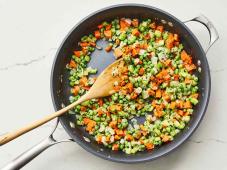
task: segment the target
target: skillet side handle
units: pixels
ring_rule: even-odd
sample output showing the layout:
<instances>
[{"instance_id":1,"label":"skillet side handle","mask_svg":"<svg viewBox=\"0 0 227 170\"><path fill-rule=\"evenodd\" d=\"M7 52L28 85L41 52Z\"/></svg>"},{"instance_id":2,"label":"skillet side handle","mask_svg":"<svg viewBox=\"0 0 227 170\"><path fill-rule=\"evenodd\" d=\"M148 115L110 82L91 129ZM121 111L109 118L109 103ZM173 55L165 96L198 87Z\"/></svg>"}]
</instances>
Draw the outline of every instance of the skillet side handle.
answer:
<instances>
[{"instance_id":1,"label":"skillet side handle","mask_svg":"<svg viewBox=\"0 0 227 170\"><path fill-rule=\"evenodd\" d=\"M208 46L205 50L206 54L207 53L209 49L216 41L217 39L218 41L219 37L218 33L216 29L212 23L208 18L201 14L200 15L190 20L183 22L186 23L192 21L198 22L204 25L207 29L209 33L210 38Z\"/></svg>"},{"instance_id":2,"label":"skillet side handle","mask_svg":"<svg viewBox=\"0 0 227 170\"><path fill-rule=\"evenodd\" d=\"M50 136L34 146L26 151L10 162L0 170L17 170L21 168L32 160L41 153L51 146L52 146L58 143L65 142L70 142L71 140L56 141L53 137L51 134Z\"/></svg>"},{"instance_id":3,"label":"skillet side handle","mask_svg":"<svg viewBox=\"0 0 227 170\"><path fill-rule=\"evenodd\" d=\"M56 123L49 136L40 142L20 155L3 167L1 170L17 170L23 167L24 166L48 148L56 144L64 142L69 142L74 141L71 139L59 140L54 139L53 134L55 131L58 125L59 119L57 119Z\"/></svg>"},{"instance_id":4,"label":"skillet side handle","mask_svg":"<svg viewBox=\"0 0 227 170\"><path fill-rule=\"evenodd\" d=\"M2 170L14 170L22 168L25 165L41 153L45 150L51 146L55 144L55 143L54 139L50 136L31 148L20 155L9 163L4 167L3 166Z\"/></svg>"}]
</instances>

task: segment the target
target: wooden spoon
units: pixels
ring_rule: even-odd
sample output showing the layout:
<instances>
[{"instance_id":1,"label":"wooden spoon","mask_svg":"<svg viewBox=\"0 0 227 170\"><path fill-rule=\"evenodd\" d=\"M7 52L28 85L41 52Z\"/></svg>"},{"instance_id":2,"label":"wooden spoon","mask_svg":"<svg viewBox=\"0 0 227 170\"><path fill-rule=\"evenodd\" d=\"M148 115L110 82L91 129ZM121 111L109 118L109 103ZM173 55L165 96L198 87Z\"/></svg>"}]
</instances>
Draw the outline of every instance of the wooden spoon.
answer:
<instances>
[{"instance_id":1,"label":"wooden spoon","mask_svg":"<svg viewBox=\"0 0 227 170\"><path fill-rule=\"evenodd\" d=\"M114 82L119 81L121 76L120 71L124 64L124 62L121 58L108 66L104 71L100 74L95 82L88 92L80 98L75 102L65 107L60 110L49 115L39 120L25 126L21 128L3 135L0 138L0 146L1 146L18 137L38 127L55 118L62 115L69 110L73 108L77 105L87 100L88 100L96 98L105 97L110 95L114 93ZM113 75L113 70L117 71L119 73L115 75Z\"/></svg>"}]
</instances>

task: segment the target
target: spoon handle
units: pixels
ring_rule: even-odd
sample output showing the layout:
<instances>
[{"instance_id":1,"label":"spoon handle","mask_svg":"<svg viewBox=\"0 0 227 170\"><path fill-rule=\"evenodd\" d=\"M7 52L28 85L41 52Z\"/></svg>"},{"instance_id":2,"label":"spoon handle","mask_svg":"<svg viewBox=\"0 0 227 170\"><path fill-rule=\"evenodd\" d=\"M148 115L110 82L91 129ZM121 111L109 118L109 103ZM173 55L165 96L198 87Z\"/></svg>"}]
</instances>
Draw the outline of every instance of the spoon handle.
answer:
<instances>
[{"instance_id":1,"label":"spoon handle","mask_svg":"<svg viewBox=\"0 0 227 170\"><path fill-rule=\"evenodd\" d=\"M48 115L41 119L27 125L21 128L5 134L1 136L0 137L0 146L1 146L20 136L42 125L59 116L63 115L63 114L77 105L89 99L91 99L89 94L87 93L78 100L75 102L65 107L58 111Z\"/></svg>"}]
</instances>

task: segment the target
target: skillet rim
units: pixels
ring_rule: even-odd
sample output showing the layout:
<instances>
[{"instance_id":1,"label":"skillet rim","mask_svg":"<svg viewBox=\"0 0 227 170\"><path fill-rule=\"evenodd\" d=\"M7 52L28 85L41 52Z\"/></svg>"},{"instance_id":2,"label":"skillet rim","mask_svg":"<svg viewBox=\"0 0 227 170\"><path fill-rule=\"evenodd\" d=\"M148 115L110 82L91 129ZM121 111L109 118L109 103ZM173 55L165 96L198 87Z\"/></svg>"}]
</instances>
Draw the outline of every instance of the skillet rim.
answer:
<instances>
[{"instance_id":1,"label":"skillet rim","mask_svg":"<svg viewBox=\"0 0 227 170\"><path fill-rule=\"evenodd\" d=\"M70 132L71 130L67 128L62 119L62 117L59 118L61 123L61 124L69 136L72 137L73 141L80 145L82 148L96 156L97 156L103 159L113 161L113 162L124 163L132 164L133 163L140 163L155 160L158 158L166 156L168 154L173 152L189 139L196 130L202 121L207 109L210 97L211 87L211 79L209 65L207 59L206 54L200 43L196 37L190 29L181 21L177 18L171 14L165 11L155 7L148 5L144 4L132 3L125 3L123 4L118 4L105 7L95 11L83 18L73 26L66 36L65 36L57 50L54 58L51 70L50 84L51 96L52 101L55 111L57 111L58 110L57 105L55 101L56 96L53 90L54 82L54 72L56 64L56 62L63 45L74 30L82 23L94 15L103 11L110 10L114 8L121 7L137 7L148 8L152 10L157 11L166 15L167 15L179 24L190 34L201 51L202 55L203 56L200 56L205 58L205 68L207 73L207 77L205 77L205 81L208 81L207 87L204 92L207 93L207 97L202 100L206 100L204 105L201 105L202 109L201 110L200 115L197 121L193 123L193 124L187 132L181 139L177 141L175 139L175 143L171 148L167 149L161 153L156 156L147 156L146 158L140 159L142 158L126 159L120 159L113 157L108 157L103 155L102 152L97 152L94 150L85 146L82 141L77 140L73 140L76 138Z\"/></svg>"}]
</instances>

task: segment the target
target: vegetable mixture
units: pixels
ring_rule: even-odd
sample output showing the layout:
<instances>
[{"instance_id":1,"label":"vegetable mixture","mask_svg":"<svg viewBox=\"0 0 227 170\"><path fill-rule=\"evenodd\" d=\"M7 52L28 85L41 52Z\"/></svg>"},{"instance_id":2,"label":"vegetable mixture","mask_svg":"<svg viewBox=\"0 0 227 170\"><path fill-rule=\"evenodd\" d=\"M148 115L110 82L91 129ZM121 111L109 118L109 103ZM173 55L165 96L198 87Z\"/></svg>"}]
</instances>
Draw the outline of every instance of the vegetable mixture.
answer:
<instances>
[{"instance_id":1,"label":"vegetable mixture","mask_svg":"<svg viewBox=\"0 0 227 170\"><path fill-rule=\"evenodd\" d=\"M123 57L125 64L122 71L121 81L113 83L116 93L108 97L89 100L77 106L70 114L76 114L76 124L84 127L87 132L94 137L98 144L101 144L113 150L120 150L128 154L133 154L139 151L149 150L153 150L155 146L172 141L177 134L183 129L190 120L193 110L193 106L198 103L198 77L192 73L197 69L190 55L186 53L178 35L170 32L166 31L162 25L158 25L149 19L140 21L136 19L120 18L122 19L116 19L111 22L104 22L99 25L94 33L89 35L83 36L79 42L80 50L75 51L67 67L70 72L70 78L71 94L70 101L73 102L79 99L95 82L96 78L88 75L96 74L98 70L96 68L86 67L91 58L90 56L93 51L100 48L96 45L97 40L102 39L108 41L109 45L105 48L106 52L112 51L116 59ZM144 116L146 121L138 123L136 117ZM116 69L112 74L116 74Z\"/></svg>"}]
</instances>

